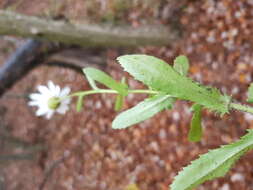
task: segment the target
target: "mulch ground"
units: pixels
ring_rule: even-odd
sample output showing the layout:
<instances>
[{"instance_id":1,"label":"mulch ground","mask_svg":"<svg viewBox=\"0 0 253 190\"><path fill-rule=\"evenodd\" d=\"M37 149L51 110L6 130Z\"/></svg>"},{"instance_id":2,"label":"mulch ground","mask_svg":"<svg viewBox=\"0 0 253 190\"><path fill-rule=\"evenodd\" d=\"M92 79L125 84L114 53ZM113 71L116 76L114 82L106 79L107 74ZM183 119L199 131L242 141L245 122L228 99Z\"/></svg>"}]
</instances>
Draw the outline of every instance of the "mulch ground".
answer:
<instances>
[{"instance_id":1,"label":"mulch ground","mask_svg":"<svg viewBox=\"0 0 253 190\"><path fill-rule=\"evenodd\" d=\"M187 140L191 115L189 102L178 101L172 110L167 110L140 124L125 130L111 130L111 122L117 113L113 109L114 97L110 95L95 95L86 98L83 112L77 113L73 102L70 112L63 116L59 115L55 116L49 121L35 116L33 108L27 106L27 100L23 98L14 98L13 95L20 95L35 91L38 84L46 84L49 79L62 86L70 86L73 91L90 89L83 75L65 68L41 66L31 72L21 80L0 99L0 122L13 136L33 144L42 144L47 148L33 160L9 162L0 164L1 169L0 174L5 182L7 190L35 190L41 185L49 168L55 167L46 181L44 190L77 190L81 189L92 190L122 190L129 184L134 183L138 185L141 190L167 190L175 175L201 153L236 140L246 133L246 129L253 128L253 117L248 114L234 112L221 118L213 113L205 112L203 117L204 135L202 141L198 143L192 143ZM182 54L187 55L191 61L190 75L193 79L205 84L217 87L239 101L245 102L247 89L252 80L253 40L252 32L253 0L247 0L235 1L231 0L188 1L180 10L183 35L181 40L166 47L145 47L127 51L131 53L144 53L156 56L171 63L175 56ZM1 7L13 7L23 13L42 16L48 14L48 10L63 13L69 18L79 22L87 21L92 22L125 22L136 27L148 23L160 23L167 24L176 20L170 11L180 6L176 3L172 4L162 0L155 3L138 1L134 1L124 6L120 6L112 0L100 1L65 1L60 5L53 5L48 1L33 0L11 1L0 2ZM236 190L240 189L253 190L253 172L252 161L253 155L251 151L239 161L235 166L225 177L205 183L197 188L201 190ZM117 79L126 76L131 88L143 88L141 84L135 81L120 68L114 59L121 54L116 50L107 49L107 66L105 70ZM0 65L20 44L20 40L11 43L10 39L1 38L0 57ZM145 97L129 95L126 100L124 108L130 108ZM23 148L12 148L11 152L20 153ZM9 153L10 149L2 147L1 153Z\"/></svg>"}]
</instances>

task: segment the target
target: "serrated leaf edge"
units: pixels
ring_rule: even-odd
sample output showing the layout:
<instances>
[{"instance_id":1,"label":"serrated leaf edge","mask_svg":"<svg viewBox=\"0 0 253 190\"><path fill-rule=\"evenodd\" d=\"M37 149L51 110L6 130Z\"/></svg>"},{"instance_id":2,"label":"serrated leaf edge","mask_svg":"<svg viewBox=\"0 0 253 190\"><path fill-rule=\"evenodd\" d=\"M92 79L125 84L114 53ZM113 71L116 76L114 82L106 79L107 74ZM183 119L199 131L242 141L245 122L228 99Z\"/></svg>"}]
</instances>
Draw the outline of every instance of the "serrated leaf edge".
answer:
<instances>
[{"instance_id":1,"label":"serrated leaf edge","mask_svg":"<svg viewBox=\"0 0 253 190\"><path fill-rule=\"evenodd\" d=\"M224 164L231 159L235 158L234 162L232 163L228 169L231 168L240 157L240 155L241 155L253 148L253 130L248 130L248 134L244 135L246 136L241 137L241 139L233 143L227 145L223 145L218 148L213 150L209 150L208 152L204 154L199 156L199 158L191 162L190 165L187 166L182 169L174 179L173 183L170 186L171 190L190 190L200 184L206 181L211 180L209 179L205 180L199 183L194 184L196 183L189 184L185 189L177 189L174 187L177 182L178 179L182 177L182 175L186 176L187 172L188 172L194 167L200 163L201 165L201 161L204 159L208 159L206 158L211 156L210 155L216 153L214 152L220 151L223 149L236 148L232 146L236 146L238 144L243 146L245 148L242 148L236 153L224 159L217 167L210 169L211 171L205 173L205 174L198 178L198 181L196 179L196 182L197 182L216 170L216 169L220 167ZM245 141L249 141L250 140L246 138L250 138L251 135L252 139L251 141L244 144L243 142ZM191 176L189 175L186 177L188 178ZM212 179L217 177L214 176Z\"/></svg>"},{"instance_id":2,"label":"serrated leaf edge","mask_svg":"<svg viewBox=\"0 0 253 190\"><path fill-rule=\"evenodd\" d=\"M118 122L119 118L124 114L132 109L136 108L136 106L140 106L142 104L146 102L144 101L148 101L148 98L139 103L135 106L123 112L122 112L118 115L116 117L113 121L112 124L112 128L115 129L125 129L131 126L141 122L145 120L147 119L145 119L143 120L131 125L122 127L115 126L116 124L114 123ZM172 98L171 97L170 95L162 95L165 96L161 99L159 100L161 101L157 102L157 104L162 102L168 99L168 98ZM148 105L150 106L146 106L148 107L152 107L154 105Z\"/></svg>"}]
</instances>

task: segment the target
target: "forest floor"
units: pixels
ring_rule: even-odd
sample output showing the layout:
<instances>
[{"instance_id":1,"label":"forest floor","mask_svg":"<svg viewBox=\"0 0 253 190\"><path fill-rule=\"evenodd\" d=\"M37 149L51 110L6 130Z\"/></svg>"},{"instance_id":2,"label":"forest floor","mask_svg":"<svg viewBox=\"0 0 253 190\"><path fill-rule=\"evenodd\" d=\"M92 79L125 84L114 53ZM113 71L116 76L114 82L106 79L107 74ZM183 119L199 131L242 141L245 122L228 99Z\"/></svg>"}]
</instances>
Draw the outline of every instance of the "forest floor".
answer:
<instances>
[{"instance_id":1,"label":"forest floor","mask_svg":"<svg viewBox=\"0 0 253 190\"><path fill-rule=\"evenodd\" d=\"M77 113L73 104L70 111L65 115L56 115L50 120L36 117L33 108L27 106L27 101L22 95L36 91L36 86L40 84L46 84L49 79L62 86L70 86L73 91L89 89L88 83L82 74L66 68L42 66L31 72L21 80L0 99L0 127L4 128L13 136L33 144L41 144L47 148L32 160L0 162L0 180L4 181L7 190L36 190L45 182L44 190L123 190L128 184L137 184L140 190L167 190L175 175L201 153L239 139L248 129L253 128L253 117L248 114L233 111L228 115L221 117L209 112L203 112L204 135L200 143L191 143L187 139L191 117L190 104L183 101L178 101L172 110L167 110L140 124L125 130L111 130L111 122L117 113L113 109L114 97L110 95L96 95L86 98L83 112ZM1 8L12 10L30 15L51 16L64 15L67 19L77 22L101 22L119 24L127 24L136 27L147 24L169 24L178 22L182 27L182 38L178 41L165 47L142 47L130 50L123 50L127 53L143 53L156 56L171 63L177 55L184 54L190 58L190 77L204 84L217 87L224 93L231 95L239 101L245 102L248 88L253 76L253 37L251 32L253 28L253 0L247 0L235 1L231 0L185 1L179 5L178 1L167 1L163 0L153 1L91 0L58 1L48 0L2 0L0 4ZM252 164L253 154L249 151L225 177L205 183L197 188L201 190L253 190L253 169ZM121 54L118 50L109 48L102 51L107 55L105 71L117 79L126 76L132 89L144 87L123 72L114 59ZM8 58L15 49L19 47L23 40L11 37L0 37L0 66ZM144 96L131 96L126 97L125 109L131 107L144 98ZM1 144L1 154L16 153L22 152L22 147L9 149ZM48 172L53 165L53 171Z\"/></svg>"}]
</instances>

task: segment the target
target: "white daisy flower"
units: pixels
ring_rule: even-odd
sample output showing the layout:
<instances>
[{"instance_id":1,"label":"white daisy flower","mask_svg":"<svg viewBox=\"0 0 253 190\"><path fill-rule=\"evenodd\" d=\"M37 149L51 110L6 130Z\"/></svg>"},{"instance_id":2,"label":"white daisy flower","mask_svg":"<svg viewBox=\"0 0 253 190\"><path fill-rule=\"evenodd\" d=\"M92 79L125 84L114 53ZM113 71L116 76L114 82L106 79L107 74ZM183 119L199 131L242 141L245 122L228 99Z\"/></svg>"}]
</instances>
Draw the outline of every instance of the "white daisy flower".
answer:
<instances>
[{"instance_id":1,"label":"white daisy flower","mask_svg":"<svg viewBox=\"0 0 253 190\"><path fill-rule=\"evenodd\" d=\"M28 104L30 106L37 106L38 110L36 111L36 115L39 116L45 116L48 120L52 117L55 112L62 114L64 114L68 111L71 98L67 97L68 96L70 92L70 88L66 87L61 90L59 86L54 84L52 81L48 81L48 86L41 86L43 85L38 86L38 89L39 93L34 93L29 96L31 100Z\"/></svg>"}]
</instances>

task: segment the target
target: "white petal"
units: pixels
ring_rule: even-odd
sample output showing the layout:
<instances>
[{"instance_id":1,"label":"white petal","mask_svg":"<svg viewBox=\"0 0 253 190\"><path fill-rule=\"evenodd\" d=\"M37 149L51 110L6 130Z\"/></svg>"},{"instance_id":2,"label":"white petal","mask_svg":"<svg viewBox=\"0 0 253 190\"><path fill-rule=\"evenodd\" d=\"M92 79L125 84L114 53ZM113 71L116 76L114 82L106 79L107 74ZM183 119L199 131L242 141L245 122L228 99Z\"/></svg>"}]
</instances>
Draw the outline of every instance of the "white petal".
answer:
<instances>
[{"instance_id":1,"label":"white petal","mask_svg":"<svg viewBox=\"0 0 253 190\"><path fill-rule=\"evenodd\" d=\"M65 98L67 99L63 99L61 102L61 104L67 105L71 102L71 98Z\"/></svg>"},{"instance_id":2,"label":"white petal","mask_svg":"<svg viewBox=\"0 0 253 190\"><path fill-rule=\"evenodd\" d=\"M40 108L48 110L50 110L50 108L49 108L47 103L40 103L39 107L40 105Z\"/></svg>"},{"instance_id":3,"label":"white petal","mask_svg":"<svg viewBox=\"0 0 253 190\"><path fill-rule=\"evenodd\" d=\"M54 84L52 81L49 81L48 84L49 89L53 97L54 96L59 97L61 90L59 86Z\"/></svg>"},{"instance_id":4,"label":"white petal","mask_svg":"<svg viewBox=\"0 0 253 190\"><path fill-rule=\"evenodd\" d=\"M49 110L44 108L40 108L36 111L36 115L39 116L45 115L48 111Z\"/></svg>"},{"instance_id":5,"label":"white petal","mask_svg":"<svg viewBox=\"0 0 253 190\"><path fill-rule=\"evenodd\" d=\"M43 95L42 95L38 93L32 93L34 94L30 94L29 98L33 100L38 100L43 99Z\"/></svg>"},{"instance_id":6,"label":"white petal","mask_svg":"<svg viewBox=\"0 0 253 190\"><path fill-rule=\"evenodd\" d=\"M67 110L61 109L57 109L57 111L56 109L57 113L62 114L62 115L66 113Z\"/></svg>"},{"instance_id":7,"label":"white petal","mask_svg":"<svg viewBox=\"0 0 253 190\"><path fill-rule=\"evenodd\" d=\"M68 87L64 87L61 92L60 94L60 98L61 97L67 96L70 92L72 90Z\"/></svg>"},{"instance_id":8,"label":"white petal","mask_svg":"<svg viewBox=\"0 0 253 190\"><path fill-rule=\"evenodd\" d=\"M46 119L50 119L54 113L54 111L53 110L49 110L46 115Z\"/></svg>"},{"instance_id":9,"label":"white petal","mask_svg":"<svg viewBox=\"0 0 253 190\"><path fill-rule=\"evenodd\" d=\"M56 111L61 114L65 114L69 109L69 107L65 105L63 105L59 107Z\"/></svg>"},{"instance_id":10,"label":"white petal","mask_svg":"<svg viewBox=\"0 0 253 190\"><path fill-rule=\"evenodd\" d=\"M39 106L43 105L47 105L47 104L49 97L46 97L41 95L37 97L34 97L38 99L31 99L31 101L29 102L37 102L38 107ZM31 103L33 104L35 103Z\"/></svg>"},{"instance_id":11,"label":"white petal","mask_svg":"<svg viewBox=\"0 0 253 190\"><path fill-rule=\"evenodd\" d=\"M61 90L59 86L57 85L55 86L54 95L57 97L61 96L60 95Z\"/></svg>"},{"instance_id":12,"label":"white petal","mask_svg":"<svg viewBox=\"0 0 253 190\"><path fill-rule=\"evenodd\" d=\"M41 103L38 101L31 101L27 103L29 104L27 105L32 106L39 106Z\"/></svg>"},{"instance_id":13,"label":"white petal","mask_svg":"<svg viewBox=\"0 0 253 190\"><path fill-rule=\"evenodd\" d=\"M50 95L51 94L49 89L45 86L41 85L40 84L37 88L40 93L44 95Z\"/></svg>"},{"instance_id":14,"label":"white petal","mask_svg":"<svg viewBox=\"0 0 253 190\"><path fill-rule=\"evenodd\" d=\"M49 82L48 80L48 87L51 92L54 92L55 91L55 87L54 83L50 80Z\"/></svg>"}]
</instances>

